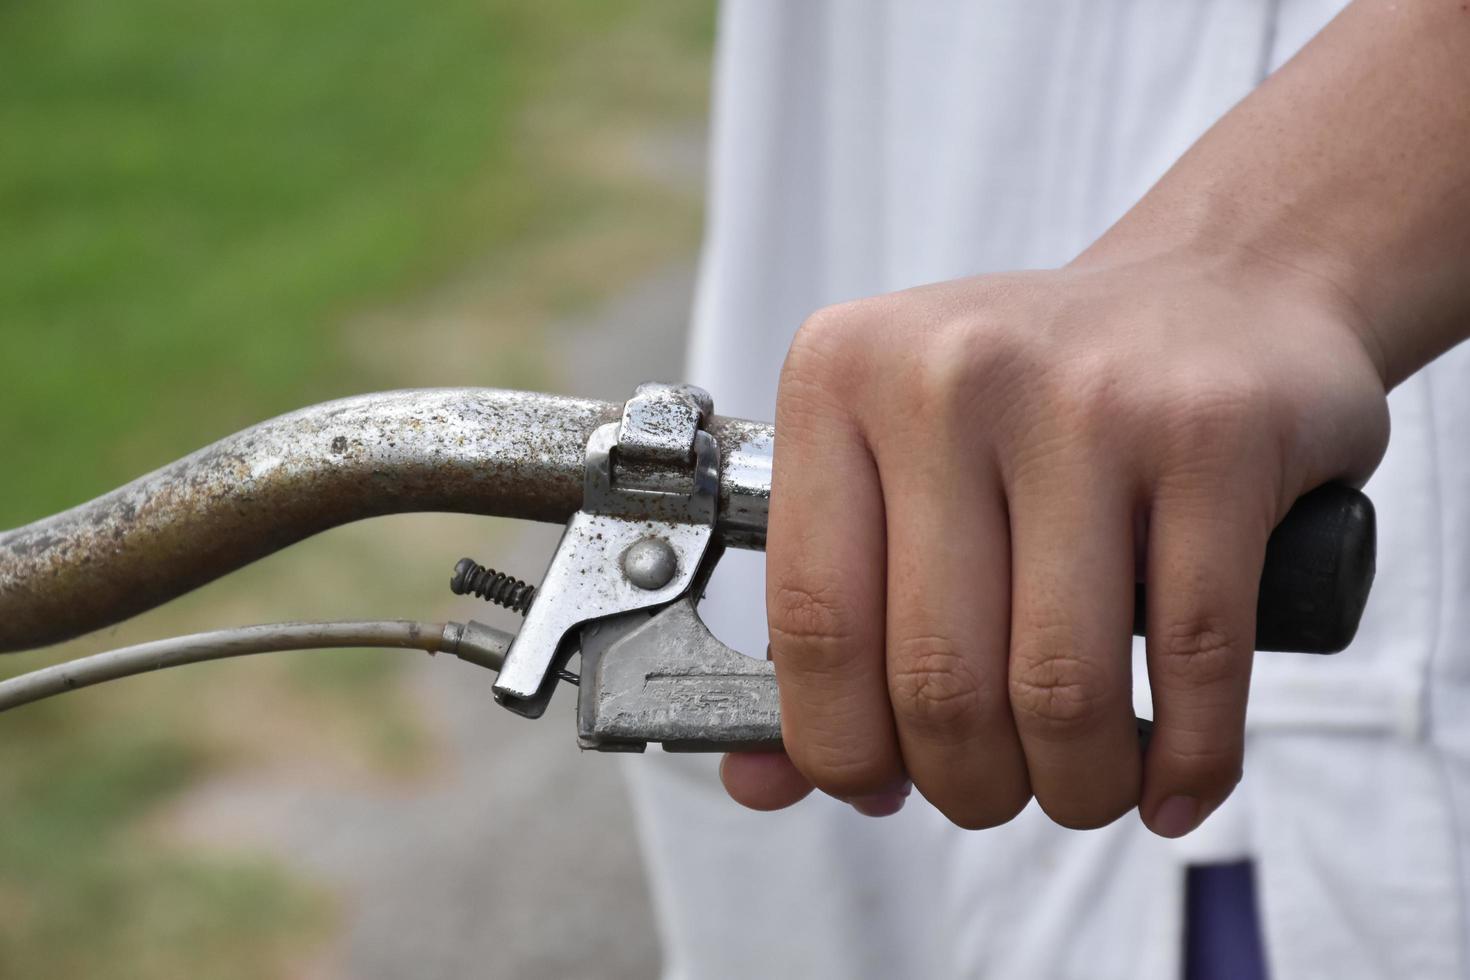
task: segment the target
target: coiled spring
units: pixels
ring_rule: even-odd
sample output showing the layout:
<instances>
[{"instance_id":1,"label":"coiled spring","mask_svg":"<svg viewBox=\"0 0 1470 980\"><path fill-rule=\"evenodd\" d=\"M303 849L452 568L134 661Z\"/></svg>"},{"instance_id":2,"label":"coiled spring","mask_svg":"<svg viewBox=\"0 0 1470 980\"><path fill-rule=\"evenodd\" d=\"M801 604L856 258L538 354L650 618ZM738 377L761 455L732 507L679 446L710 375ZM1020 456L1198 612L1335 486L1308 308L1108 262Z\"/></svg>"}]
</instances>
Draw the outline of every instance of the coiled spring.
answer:
<instances>
[{"instance_id":1,"label":"coiled spring","mask_svg":"<svg viewBox=\"0 0 1470 980\"><path fill-rule=\"evenodd\" d=\"M473 595L525 615L534 598L536 588L519 579L479 564L470 558L463 558L456 564L450 586L455 595Z\"/></svg>"}]
</instances>

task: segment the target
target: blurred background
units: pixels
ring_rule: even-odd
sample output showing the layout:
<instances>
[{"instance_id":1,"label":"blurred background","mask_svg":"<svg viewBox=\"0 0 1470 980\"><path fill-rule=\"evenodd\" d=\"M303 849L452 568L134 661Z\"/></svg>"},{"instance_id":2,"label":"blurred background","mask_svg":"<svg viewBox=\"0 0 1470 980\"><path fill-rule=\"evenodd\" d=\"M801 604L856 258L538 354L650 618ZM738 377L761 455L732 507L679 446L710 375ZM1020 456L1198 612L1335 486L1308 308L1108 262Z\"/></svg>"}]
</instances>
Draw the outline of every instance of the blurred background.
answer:
<instances>
[{"instance_id":1,"label":"blurred background","mask_svg":"<svg viewBox=\"0 0 1470 980\"><path fill-rule=\"evenodd\" d=\"M698 231L713 0L446 0L427 6L406 0L134 0L0 4L0 446L0 527L13 527L78 503L228 433L285 410L347 394L396 387L488 384L622 399L638 379L678 375ZM388 651L285 654L195 667L84 691L0 717L0 977L649 977L658 971L657 947L617 760L576 751L569 698L532 724L493 705L489 675L467 665ZM467 517L409 516L350 526L303 544L130 623L65 647L3 659L6 675L124 643L211 627L296 618L480 618L498 622L487 607L448 596L448 570L464 554L533 579L544 569L557 531Z\"/></svg>"}]
</instances>

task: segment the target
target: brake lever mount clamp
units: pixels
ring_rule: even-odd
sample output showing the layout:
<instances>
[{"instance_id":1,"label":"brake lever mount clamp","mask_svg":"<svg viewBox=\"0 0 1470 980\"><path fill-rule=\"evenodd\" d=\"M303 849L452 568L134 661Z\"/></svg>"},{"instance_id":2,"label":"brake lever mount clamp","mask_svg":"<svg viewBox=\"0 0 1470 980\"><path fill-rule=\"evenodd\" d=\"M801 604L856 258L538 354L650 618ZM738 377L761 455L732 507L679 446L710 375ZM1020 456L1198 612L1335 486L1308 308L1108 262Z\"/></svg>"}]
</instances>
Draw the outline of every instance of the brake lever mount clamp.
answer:
<instances>
[{"instance_id":1,"label":"brake lever mount clamp","mask_svg":"<svg viewBox=\"0 0 1470 980\"><path fill-rule=\"evenodd\" d=\"M606 751L641 751L650 741L679 752L779 746L781 726L772 664L736 652L710 634L695 607L724 548L716 536L721 451L704 424L714 411L709 393L689 385L643 384L625 404L621 420L598 427L587 443L583 506L571 517L494 686L500 704L530 718L543 714L562 669L575 652L581 656L577 718L579 745Z\"/></svg>"}]
</instances>

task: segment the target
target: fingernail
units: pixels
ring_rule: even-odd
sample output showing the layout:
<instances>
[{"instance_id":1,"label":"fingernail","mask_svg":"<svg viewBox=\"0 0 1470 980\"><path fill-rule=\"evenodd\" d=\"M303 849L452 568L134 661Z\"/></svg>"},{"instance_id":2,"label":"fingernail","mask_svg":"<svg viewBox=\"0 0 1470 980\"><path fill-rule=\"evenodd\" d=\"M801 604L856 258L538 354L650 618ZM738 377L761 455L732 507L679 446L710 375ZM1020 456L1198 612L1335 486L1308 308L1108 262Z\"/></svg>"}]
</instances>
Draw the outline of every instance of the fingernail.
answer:
<instances>
[{"instance_id":1,"label":"fingernail","mask_svg":"<svg viewBox=\"0 0 1470 980\"><path fill-rule=\"evenodd\" d=\"M1158 835L1169 838L1179 838L1190 832L1197 825L1200 809L1198 800L1190 796L1176 795L1166 799L1154 812L1151 828Z\"/></svg>"},{"instance_id":2,"label":"fingernail","mask_svg":"<svg viewBox=\"0 0 1470 980\"><path fill-rule=\"evenodd\" d=\"M894 793L885 793L852 798L849 803L859 813L869 817L885 817L895 814L901 810L906 800L906 794Z\"/></svg>"},{"instance_id":3,"label":"fingernail","mask_svg":"<svg viewBox=\"0 0 1470 980\"><path fill-rule=\"evenodd\" d=\"M853 797L847 801L857 812L870 817L884 817L892 815L901 810L912 790L912 783L906 780L898 790L889 792Z\"/></svg>"}]
</instances>

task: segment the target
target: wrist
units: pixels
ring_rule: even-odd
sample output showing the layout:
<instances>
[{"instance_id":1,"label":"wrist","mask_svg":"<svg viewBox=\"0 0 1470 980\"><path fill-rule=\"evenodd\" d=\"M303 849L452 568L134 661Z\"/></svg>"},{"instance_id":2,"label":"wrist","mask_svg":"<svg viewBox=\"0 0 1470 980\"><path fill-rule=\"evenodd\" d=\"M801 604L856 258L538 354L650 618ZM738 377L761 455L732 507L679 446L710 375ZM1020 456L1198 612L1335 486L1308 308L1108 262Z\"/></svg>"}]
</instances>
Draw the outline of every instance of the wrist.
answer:
<instances>
[{"instance_id":1,"label":"wrist","mask_svg":"<svg viewBox=\"0 0 1470 980\"><path fill-rule=\"evenodd\" d=\"M1412 372L1384 343L1385 329L1369 291L1373 280L1360 274L1350 259L1286 223L1246 218L1237 208L1195 200L1195 208L1156 207L1147 198L1068 265L1078 270L1141 265L1165 265L1183 275L1203 277L1246 295L1284 296L1320 312L1343 328L1343 336L1371 361L1386 390Z\"/></svg>"}]
</instances>

